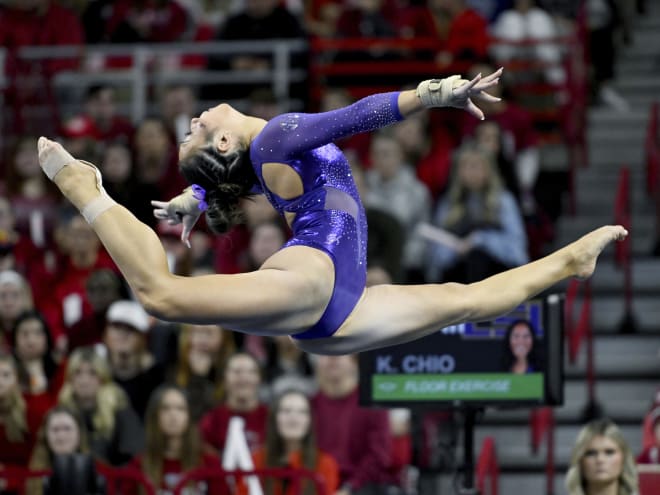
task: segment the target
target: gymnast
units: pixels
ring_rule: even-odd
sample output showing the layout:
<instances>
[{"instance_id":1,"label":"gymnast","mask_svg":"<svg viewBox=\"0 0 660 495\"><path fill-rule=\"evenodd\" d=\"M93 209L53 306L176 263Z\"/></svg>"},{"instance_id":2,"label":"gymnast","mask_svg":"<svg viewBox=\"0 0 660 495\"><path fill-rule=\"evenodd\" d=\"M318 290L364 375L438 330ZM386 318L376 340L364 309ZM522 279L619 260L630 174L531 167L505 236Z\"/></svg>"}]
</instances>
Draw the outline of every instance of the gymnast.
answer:
<instances>
[{"instance_id":1,"label":"gymnast","mask_svg":"<svg viewBox=\"0 0 660 495\"><path fill-rule=\"evenodd\" d=\"M38 143L40 163L45 173L90 223L147 311L161 320L219 325L239 331L264 335L290 335L304 351L320 354L347 354L411 341L458 322L486 320L502 314L565 278L591 276L598 256L609 242L624 239L628 233L622 226L603 226L544 258L471 284L382 285L365 288L367 227L364 212L346 158L332 142L346 136L387 126L425 108L450 106L464 109L481 119L485 117L474 101L498 101L485 91L498 83L502 70L468 81L457 76L424 81L414 90L371 95L343 108L319 114L287 113L268 121L243 114L223 103L192 119L190 132L179 148L180 171L191 187L169 202L153 202L156 216L184 226L183 241L187 242L191 228L204 210L209 226L216 232L226 231L238 218L240 198L262 192L290 225L293 237L255 272L229 275L221 274L189 277L170 274L164 250L156 234L108 196L102 186L100 173L93 165L73 158L60 144L42 137Z\"/></svg>"}]
</instances>

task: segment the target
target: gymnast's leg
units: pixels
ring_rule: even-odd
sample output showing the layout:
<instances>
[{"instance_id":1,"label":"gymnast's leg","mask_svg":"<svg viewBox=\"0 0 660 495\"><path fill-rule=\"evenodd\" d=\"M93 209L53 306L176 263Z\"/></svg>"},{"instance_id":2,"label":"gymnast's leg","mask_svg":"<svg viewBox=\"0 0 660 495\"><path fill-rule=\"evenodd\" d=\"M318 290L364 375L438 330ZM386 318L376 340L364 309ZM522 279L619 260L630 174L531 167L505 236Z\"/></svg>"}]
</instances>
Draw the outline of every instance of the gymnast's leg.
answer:
<instances>
[{"instance_id":1,"label":"gymnast's leg","mask_svg":"<svg viewBox=\"0 0 660 495\"><path fill-rule=\"evenodd\" d=\"M564 279L571 277L587 277L592 274L599 254L609 242L624 239L627 233L622 226L606 226L589 233L578 240L540 260L497 274L482 281L467 285L451 283L409 286L401 285L381 285L368 288L353 312L332 338L296 341L302 348L310 352L338 354L351 353L407 342L432 333L445 326L466 321L480 321L490 319L510 311L521 303Z\"/></svg>"},{"instance_id":2,"label":"gymnast's leg","mask_svg":"<svg viewBox=\"0 0 660 495\"><path fill-rule=\"evenodd\" d=\"M222 324L232 329L270 334L290 333L305 330L319 319L331 295L334 274L331 261L319 251L304 247L294 247L281 251L269 268L240 275L212 275L192 278L175 276L169 272L162 244L152 229L140 222L124 207L112 202L92 221L92 226L140 301L150 313L165 320ZM39 155L42 166L47 171L47 161L67 164L53 175L53 180L62 192L81 212L101 195L102 189L95 176L94 168L75 160L58 143L41 138L39 145ZM295 263L290 263L290 258L295 258Z\"/></svg>"}]
</instances>

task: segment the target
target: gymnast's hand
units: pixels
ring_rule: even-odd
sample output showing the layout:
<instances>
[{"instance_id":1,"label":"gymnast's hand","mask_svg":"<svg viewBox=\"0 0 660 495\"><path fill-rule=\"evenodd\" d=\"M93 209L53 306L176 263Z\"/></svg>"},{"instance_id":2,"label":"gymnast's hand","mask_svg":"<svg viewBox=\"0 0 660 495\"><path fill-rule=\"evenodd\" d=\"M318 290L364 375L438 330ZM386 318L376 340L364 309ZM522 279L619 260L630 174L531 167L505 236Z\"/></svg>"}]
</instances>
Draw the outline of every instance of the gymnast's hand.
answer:
<instances>
[{"instance_id":1,"label":"gymnast's hand","mask_svg":"<svg viewBox=\"0 0 660 495\"><path fill-rule=\"evenodd\" d=\"M154 216L159 219L163 220L167 220L170 225L183 224L183 230L181 236L181 241L185 243L188 248L192 247L190 246L189 237L193 227L199 218L203 210L200 206L200 199L194 195L193 187L188 187L179 195L167 202L155 201L150 201L154 209Z\"/></svg>"},{"instance_id":2,"label":"gymnast's hand","mask_svg":"<svg viewBox=\"0 0 660 495\"><path fill-rule=\"evenodd\" d=\"M480 120L484 120L484 115L480 108L476 106L473 100L492 102L497 102L501 99L487 93L486 90L498 84L503 69L501 68L484 78L480 73L470 81L462 79L457 74L444 79L434 79L421 82L417 88L417 95L425 107L452 107L466 110Z\"/></svg>"}]
</instances>

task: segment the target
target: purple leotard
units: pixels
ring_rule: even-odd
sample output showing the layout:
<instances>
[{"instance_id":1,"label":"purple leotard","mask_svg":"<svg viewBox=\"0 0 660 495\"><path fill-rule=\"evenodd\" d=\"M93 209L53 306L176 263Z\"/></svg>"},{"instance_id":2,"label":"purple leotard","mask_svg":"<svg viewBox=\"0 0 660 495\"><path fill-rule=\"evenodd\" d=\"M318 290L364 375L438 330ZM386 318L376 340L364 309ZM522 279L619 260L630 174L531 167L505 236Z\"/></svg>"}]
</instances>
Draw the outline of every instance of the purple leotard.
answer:
<instances>
[{"instance_id":1,"label":"purple leotard","mask_svg":"<svg viewBox=\"0 0 660 495\"><path fill-rule=\"evenodd\" d=\"M398 106L398 91L366 97L345 108L317 114L287 113L272 119L252 142L250 148L250 157L264 194L279 213L291 212L296 214L292 225L293 237L283 247L302 245L321 250L329 255L334 264L335 278L332 296L320 320L310 329L293 336L298 339L329 337L338 329L355 307L364 289L366 280L366 262L367 228L366 217L346 158L332 142L342 137L383 127L402 119ZM290 200L281 198L267 188L262 175L263 163L284 163L293 168L301 178L304 192L301 196Z\"/></svg>"}]
</instances>

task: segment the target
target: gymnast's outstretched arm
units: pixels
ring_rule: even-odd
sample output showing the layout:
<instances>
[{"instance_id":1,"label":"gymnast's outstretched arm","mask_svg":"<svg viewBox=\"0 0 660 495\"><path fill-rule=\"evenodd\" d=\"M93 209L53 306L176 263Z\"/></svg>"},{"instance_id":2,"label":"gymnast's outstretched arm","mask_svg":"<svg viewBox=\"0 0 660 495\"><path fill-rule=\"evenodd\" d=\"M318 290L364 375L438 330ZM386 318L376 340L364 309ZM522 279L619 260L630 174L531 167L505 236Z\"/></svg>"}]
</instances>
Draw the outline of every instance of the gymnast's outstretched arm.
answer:
<instances>
[{"instance_id":1,"label":"gymnast's outstretched arm","mask_svg":"<svg viewBox=\"0 0 660 495\"><path fill-rule=\"evenodd\" d=\"M377 94L365 97L348 106L326 112L309 114L301 113L289 113L278 116L271 120L260 133L257 139L259 143L267 143L267 148L277 148L273 154L279 158L287 158L300 152L316 148L354 134L372 131L390 125L426 108L435 107L453 107L465 109L476 117L481 119L485 116L472 100L500 101L485 91L499 83L501 69L483 78L479 75L469 82L456 76L440 80L423 81L415 90Z\"/></svg>"}]
</instances>

